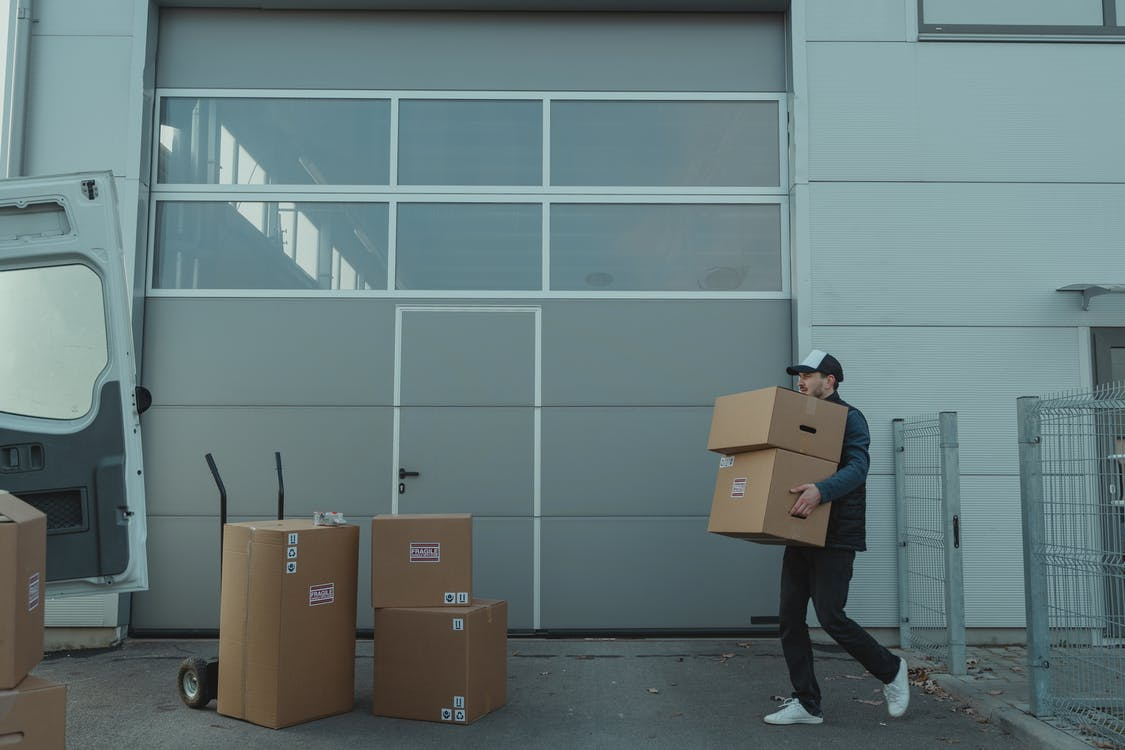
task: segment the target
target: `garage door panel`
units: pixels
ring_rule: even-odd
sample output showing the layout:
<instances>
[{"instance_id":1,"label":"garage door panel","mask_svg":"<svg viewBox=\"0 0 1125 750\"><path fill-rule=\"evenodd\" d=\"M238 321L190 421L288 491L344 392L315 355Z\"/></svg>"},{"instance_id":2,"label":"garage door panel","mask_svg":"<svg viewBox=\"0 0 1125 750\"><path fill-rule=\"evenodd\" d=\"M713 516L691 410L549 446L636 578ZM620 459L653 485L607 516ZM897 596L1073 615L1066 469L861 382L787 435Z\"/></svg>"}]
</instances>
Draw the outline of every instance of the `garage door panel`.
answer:
<instances>
[{"instance_id":1,"label":"garage door panel","mask_svg":"<svg viewBox=\"0 0 1125 750\"><path fill-rule=\"evenodd\" d=\"M711 406L717 395L777 385L792 385L783 368L791 357L790 308L788 300L762 300L590 301L579 303L544 303L543 336L543 402L545 406Z\"/></svg>"},{"instance_id":2,"label":"garage door panel","mask_svg":"<svg viewBox=\"0 0 1125 750\"><path fill-rule=\"evenodd\" d=\"M473 598L501 599L508 602L508 629L514 631L529 631L534 628L533 531L532 521L528 518L478 518L473 519Z\"/></svg>"},{"instance_id":3,"label":"garage door panel","mask_svg":"<svg viewBox=\"0 0 1125 750\"><path fill-rule=\"evenodd\" d=\"M549 630L582 629L747 629L753 618L777 616L781 547L755 544L706 533L707 518L683 519L620 519L604 518L544 519L542 523L542 627ZM764 629L773 629L777 625L763 624Z\"/></svg>"},{"instance_id":4,"label":"garage door panel","mask_svg":"<svg viewBox=\"0 0 1125 750\"><path fill-rule=\"evenodd\" d=\"M543 440L543 513L552 516L651 516L655 515L696 516L709 514L718 456L706 450L711 417L711 407L677 407L655 408L631 407L562 407L544 409L542 422Z\"/></svg>"},{"instance_id":5,"label":"garage door panel","mask_svg":"<svg viewBox=\"0 0 1125 750\"><path fill-rule=\"evenodd\" d=\"M390 510L389 489L392 485L389 462L393 414L390 408L212 407L153 407L143 417L146 482L149 515L201 515L218 517L220 495L203 456L211 452L226 488L230 514L249 514L253 517L276 517L278 484L274 452L280 452L285 486L285 509L287 517L310 517L316 510L337 510L348 516L369 516Z\"/></svg>"}]
</instances>

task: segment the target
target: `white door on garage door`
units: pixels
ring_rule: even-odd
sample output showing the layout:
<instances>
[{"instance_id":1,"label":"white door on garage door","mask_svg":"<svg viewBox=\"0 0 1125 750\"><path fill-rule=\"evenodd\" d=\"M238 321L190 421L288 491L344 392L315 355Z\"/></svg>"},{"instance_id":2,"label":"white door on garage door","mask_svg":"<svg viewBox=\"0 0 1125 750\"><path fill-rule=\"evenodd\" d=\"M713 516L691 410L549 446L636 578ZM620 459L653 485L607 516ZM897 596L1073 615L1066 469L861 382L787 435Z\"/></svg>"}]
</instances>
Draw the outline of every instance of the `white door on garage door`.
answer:
<instances>
[{"instance_id":1,"label":"white door on garage door","mask_svg":"<svg viewBox=\"0 0 1125 750\"><path fill-rule=\"evenodd\" d=\"M507 600L512 629L534 628L537 619L540 417L540 350L541 310L537 307L467 306L428 306L401 306L396 309L395 394L392 507L394 513L471 513L474 517L474 595Z\"/></svg>"}]
</instances>

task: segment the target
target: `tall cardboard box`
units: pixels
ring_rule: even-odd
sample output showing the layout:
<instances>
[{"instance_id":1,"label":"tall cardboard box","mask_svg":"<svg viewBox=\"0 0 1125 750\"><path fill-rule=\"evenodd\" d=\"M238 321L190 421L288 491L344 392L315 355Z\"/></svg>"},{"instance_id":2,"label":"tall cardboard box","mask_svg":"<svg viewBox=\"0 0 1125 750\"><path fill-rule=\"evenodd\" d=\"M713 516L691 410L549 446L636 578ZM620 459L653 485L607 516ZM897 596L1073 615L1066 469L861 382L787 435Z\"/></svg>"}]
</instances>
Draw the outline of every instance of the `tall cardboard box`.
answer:
<instances>
[{"instance_id":1,"label":"tall cardboard box","mask_svg":"<svg viewBox=\"0 0 1125 750\"><path fill-rule=\"evenodd\" d=\"M788 490L800 484L821 481L835 473L837 466L835 462L778 449L767 449L721 457L712 503L708 532L764 543L824 546L830 507L826 504L819 505L807 518L794 517L789 513L797 497Z\"/></svg>"},{"instance_id":2,"label":"tall cardboard box","mask_svg":"<svg viewBox=\"0 0 1125 750\"><path fill-rule=\"evenodd\" d=\"M0 490L0 689L14 689L44 656L44 618L43 589L45 582L46 515L5 491Z\"/></svg>"},{"instance_id":3,"label":"tall cardboard box","mask_svg":"<svg viewBox=\"0 0 1125 750\"><path fill-rule=\"evenodd\" d=\"M0 691L0 747L22 750L65 750L66 716L66 686L34 676L28 676L13 689Z\"/></svg>"},{"instance_id":4,"label":"tall cardboard box","mask_svg":"<svg viewBox=\"0 0 1125 750\"><path fill-rule=\"evenodd\" d=\"M357 525L315 526L311 521L295 519L227 524L224 529L219 647L218 713L275 729L350 711L354 704L354 669L359 532Z\"/></svg>"},{"instance_id":5,"label":"tall cardboard box","mask_svg":"<svg viewBox=\"0 0 1125 750\"><path fill-rule=\"evenodd\" d=\"M722 454L734 454L773 447L839 462L847 415L847 407L783 388L771 387L752 391L721 396L716 399L707 449Z\"/></svg>"},{"instance_id":6,"label":"tall cardboard box","mask_svg":"<svg viewBox=\"0 0 1125 750\"><path fill-rule=\"evenodd\" d=\"M374 611L374 673L372 714L383 716L459 724L468 724L507 703L507 605L506 601L477 599L468 607L442 608L385 608Z\"/></svg>"},{"instance_id":7,"label":"tall cardboard box","mask_svg":"<svg viewBox=\"0 0 1125 750\"><path fill-rule=\"evenodd\" d=\"M468 514L406 514L402 515L377 515L372 520L371 553L371 581L372 603L374 608L400 607L465 606L472 602L472 517Z\"/></svg>"}]
</instances>

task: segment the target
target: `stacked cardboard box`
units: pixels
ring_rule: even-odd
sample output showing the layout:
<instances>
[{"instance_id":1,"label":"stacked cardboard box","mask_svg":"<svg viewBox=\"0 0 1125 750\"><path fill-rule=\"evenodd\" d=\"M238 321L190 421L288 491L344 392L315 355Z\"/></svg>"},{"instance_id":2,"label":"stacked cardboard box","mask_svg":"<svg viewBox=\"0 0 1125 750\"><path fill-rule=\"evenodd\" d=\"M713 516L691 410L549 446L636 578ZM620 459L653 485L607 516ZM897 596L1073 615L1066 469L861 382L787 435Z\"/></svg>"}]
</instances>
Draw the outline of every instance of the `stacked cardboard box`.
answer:
<instances>
[{"instance_id":1,"label":"stacked cardboard box","mask_svg":"<svg viewBox=\"0 0 1125 750\"><path fill-rule=\"evenodd\" d=\"M316 526L311 520L289 519L226 524L224 534L220 614L218 712L274 729L351 711L354 705L355 636L359 534L355 525Z\"/></svg>"},{"instance_id":2,"label":"stacked cardboard box","mask_svg":"<svg viewBox=\"0 0 1125 750\"><path fill-rule=\"evenodd\" d=\"M719 397L715 404L707 449L721 454L708 531L719 534L765 543L823 546L830 508L822 504L805 519L789 514L797 496L788 491L799 484L818 482L835 473L841 452L847 413L846 407L782 388L774 387Z\"/></svg>"},{"instance_id":3,"label":"stacked cardboard box","mask_svg":"<svg viewBox=\"0 0 1125 750\"><path fill-rule=\"evenodd\" d=\"M505 601L472 598L472 517L467 514L421 514L417 515L377 515L372 520L372 601L374 608L374 669L372 713L379 716L467 724L506 704L507 673L506 664L507 606Z\"/></svg>"},{"instance_id":4,"label":"stacked cardboard box","mask_svg":"<svg viewBox=\"0 0 1125 750\"><path fill-rule=\"evenodd\" d=\"M66 687L28 674L42 660L44 643L44 618L43 589L45 582L46 518L45 514L0 489L0 745L33 748L65 748Z\"/></svg>"}]
</instances>

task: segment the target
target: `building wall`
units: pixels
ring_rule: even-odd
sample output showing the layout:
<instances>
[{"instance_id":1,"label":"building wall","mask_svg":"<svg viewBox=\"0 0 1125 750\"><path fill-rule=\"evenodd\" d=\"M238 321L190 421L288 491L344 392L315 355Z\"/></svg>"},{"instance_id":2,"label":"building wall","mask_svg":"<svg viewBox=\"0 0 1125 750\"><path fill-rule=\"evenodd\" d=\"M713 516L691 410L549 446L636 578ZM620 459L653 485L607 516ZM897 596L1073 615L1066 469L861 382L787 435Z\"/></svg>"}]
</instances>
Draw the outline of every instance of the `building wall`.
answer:
<instances>
[{"instance_id":1,"label":"building wall","mask_svg":"<svg viewBox=\"0 0 1125 750\"><path fill-rule=\"evenodd\" d=\"M1125 156L1119 124L1125 111L1125 85L1117 73L1125 62L1125 46L1062 42L918 41L916 0L870 0L845 7L830 0L809 0L803 4L805 43L796 47L807 71L807 214L807 286L799 290L810 343L840 355L848 378L840 393L864 409L873 428L873 460L868 512L869 552L861 557L850 603L855 616L873 625L896 623L891 419L949 410L959 414L967 626L1018 627L1024 623L1015 397L1091 386L1089 327L1125 325L1125 299L1103 296L1084 313L1075 295L1054 290L1072 282L1112 283L1120 278L1125 226Z\"/></svg>"},{"instance_id":2,"label":"building wall","mask_svg":"<svg viewBox=\"0 0 1125 750\"><path fill-rule=\"evenodd\" d=\"M1125 218L1125 157L1119 126L1125 106L1121 44L1068 42L918 41L916 0L794 0L788 19L791 48L793 357L816 345L840 356L849 376L841 393L865 411L873 429L873 466L869 489L869 551L859 557L851 614L868 626L897 626L890 420L938 410L957 410L960 422L967 620L970 627L1019 627L1023 622L1015 429L1015 397L1091 385L1089 327L1125 325L1125 295L1105 295L1083 312L1075 296L1054 289L1075 282L1119 283ZM144 279L156 11L146 0L38 0L35 5L23 173L28 175L109 169L117 179L126 247L141 249L133 277ZM182 481L183 461L154 447L192 433L191 419L170 428L171 404L146 422L155 471L199 504L213 501L206 477ZM168 300L152 306L150 322L161 326L183 301ZM160 522L154 523L154 562L176 543L177 535L160 538ZM231 405L213 404L219 423L233 414ZM150 502L160 508L163 485L150 487ZM208 537L213 521L200 517L199 540ZM258 471L234 481L258 488ZM200 546L184 540L179 553L198 553ZM339 465L341 479L364 469ZM204 435L189 447L212 444Z\"/></svg>"}]
</instances>

